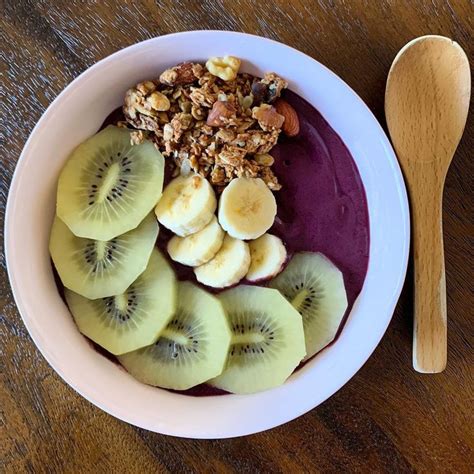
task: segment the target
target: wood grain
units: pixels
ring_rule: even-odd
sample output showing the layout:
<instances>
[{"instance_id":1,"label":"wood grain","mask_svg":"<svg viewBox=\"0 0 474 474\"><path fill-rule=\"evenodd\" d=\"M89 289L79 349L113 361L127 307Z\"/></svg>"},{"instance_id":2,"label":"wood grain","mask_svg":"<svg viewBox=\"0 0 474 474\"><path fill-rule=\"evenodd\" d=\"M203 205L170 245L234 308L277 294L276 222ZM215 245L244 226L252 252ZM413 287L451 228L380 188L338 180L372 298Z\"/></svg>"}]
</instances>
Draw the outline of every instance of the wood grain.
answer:
<instances>
[{"instance_id":1,"label":"wood grain","mask_svg":"<svg viewBox=\"0 0 474 474\"><path fill-rule=\"evenodd\" d=\"M444 214L450 364L442 374L426 376L414 372L410 363L412 324L412 266L393 320L379 347L358 374L326 403L294 421L265 433L232 440L198 441L166 437L129 426L96 409L67 386L46 363L30 339L12 300L2 254L0 291L0 472L14 473L151 472L195 473L208 472L230 473L285 472L469 473L474 465L473 415L471 407L474 399L472 309L472 234L472 191L474 135L471 119L446 179ZM363 1L324 0L224 1L40 1L8 0L1 3L0 25L1 57L0 197L2 221L8 189L18 156L32 128L50 102L75 77L94 62L123 47L154 36L177 31L209 28L245 31L280 40L316 58L342 77L363 99L382 123L385 80L391 63L399 49L415 36L432 33L454 37L473 58L473 17L471 0Z\"/></svg>"},{"instance_id":2,"label":"wood grain","mask_svg":"<svg viewBox=\"0 0 474 474\"><path fill-rule=\"evenodd\" d=\"M416 370L423 373L437 373L443 371L447 362L447 321L445 272L442 221L442 200L446 174L464 130L469 106L471 83L469 62L461 47L446 37L430 35L417 38L406 45L395 58L388 75L385 97L385 112L389 132L403 171L410 199L414 261L414 312L413 365Z\"/></svg>"}]
</instances>

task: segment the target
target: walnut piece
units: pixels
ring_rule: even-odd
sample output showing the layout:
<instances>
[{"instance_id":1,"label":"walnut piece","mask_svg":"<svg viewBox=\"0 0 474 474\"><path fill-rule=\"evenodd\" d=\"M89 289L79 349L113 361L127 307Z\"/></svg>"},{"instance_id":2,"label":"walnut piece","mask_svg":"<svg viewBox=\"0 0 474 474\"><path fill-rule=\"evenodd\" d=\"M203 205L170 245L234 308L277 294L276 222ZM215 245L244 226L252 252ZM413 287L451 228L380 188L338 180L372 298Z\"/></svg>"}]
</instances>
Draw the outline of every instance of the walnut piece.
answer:
<instances>
[{"instance_id":1,"label":"walnut piece","mask_svg":"<svg viewBox=\"0 0 474 474\"><path fill-rule=\"evenodd\" d=\"M285 119L286 118L278 113L275 108L268 104L263 104L260 106L252 108L252 117L256 119L263 130L268 131L268 130L281 129Z\"/></svg>"},{"instance_id":2,"label":"walnut piece","mask_svg":"<svg viewBox=\"0 0 474 474\"><path fill-rule=\"evenodd\" d=\"M206 63L206 67L212 75L216 76L225 81L230 81L235 79L239 70L241 62L239 58L232 56L228 56L221 57L210 57Z\"/></svg>"}]
</instances>

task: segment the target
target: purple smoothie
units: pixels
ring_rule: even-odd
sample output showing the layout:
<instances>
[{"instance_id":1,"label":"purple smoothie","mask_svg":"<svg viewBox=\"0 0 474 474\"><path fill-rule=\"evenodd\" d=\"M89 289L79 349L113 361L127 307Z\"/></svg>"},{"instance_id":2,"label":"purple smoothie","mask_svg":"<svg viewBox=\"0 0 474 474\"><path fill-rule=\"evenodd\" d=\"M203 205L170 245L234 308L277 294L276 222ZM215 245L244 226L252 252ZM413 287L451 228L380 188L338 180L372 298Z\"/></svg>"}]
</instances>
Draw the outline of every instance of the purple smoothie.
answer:
<instances>
[{"instance_id":1,"label":"purple smoothie","mask_svg":"<svg viewBox=\"0 0 474 474\"><path fill-rule=\"evenodd\" d=\"M287 247L289 257L297 251L321 252L333 261L343 273L348 300L348 307L340 331L362 287L367 271L369 255L369 222L367 204L364 188L354 160L341 139L314 107L292 91L285 91L284 98L296 109L300 122L300 134L292 139L281 135L278 144L271 152L275 159L273 169L283 187L275 193L278 209L276 220L270 232L280 237ZM194 396L220 395L227 393L204 384L179 393ZM192 269L169 260L179 279L197 282ZM166 245L172 234L161 225L157 245L167 256ZM121 110L117 109L107 118L102 127L122 119ZM216 294L219 291L205 287Z\"/></svg>"}]
</instances>

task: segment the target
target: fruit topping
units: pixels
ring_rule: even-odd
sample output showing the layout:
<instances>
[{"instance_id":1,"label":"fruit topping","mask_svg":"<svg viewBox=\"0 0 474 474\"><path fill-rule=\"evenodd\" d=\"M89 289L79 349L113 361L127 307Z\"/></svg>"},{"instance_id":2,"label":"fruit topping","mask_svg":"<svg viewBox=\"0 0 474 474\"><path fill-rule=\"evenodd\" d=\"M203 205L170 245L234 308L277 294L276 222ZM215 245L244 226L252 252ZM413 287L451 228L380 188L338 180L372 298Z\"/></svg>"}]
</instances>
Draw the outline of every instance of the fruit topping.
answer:
<instances>
[{"instance_id":1,"label":"fruit topping","mask_svg":"<svg viewBox=\"0 0 474 474\"><path fill-rule=\"evenodd\" d=\"M138 380L148 384L178 390L185 390L202 383L218 375L222 372L227 356L231 335L223 308L218 299L205 291L188 282L178 283L178 303L176 311L171 320L155 343L144 348L120 356L119 360L128 371Z\"/></svg>"},{"instance_id":2,"label":"fruit topping","mask_svg":"<svg viewBox=\"0 0 474 474\"><path fill-rule=\"evenodd\" d=\"M69 290L65 290L65 296L70 310L80 331L112 354L119 355L149 345L156 341L160 333L168 323L176 309L176 280L173 271L165 259L158 250L153 250L146 270L122 293L117 295L99 299L91 300Z\"/></svg>"},{"instance_id":3,"label":"fruit topping","mask_svg":"<svg viewBox=\"0 0 474 474\"><path fill-rule=\"evenodd\" d=\"M151 212L136 228L107 241L87 239L75 236L65 224L56 216L51 233L49 248L55 266L63 284L67 288L87 298L94 299L123 293L146 268L158 234L158 223Z\"/></svg>"},{"instance_id":4,"label":"fruit topping","mask_svg":"<svg viewBox=\"0 0 474 474\"><path fill-rule=\"evenodd\" d=\"M198 266L207 262L213 258L222 246L225 234L214 215L210 222L200 231L185 237L174 236L168 241L167 249L171 259L184 265L191 266Z\"/></svg>"},{"instance_id":5,"label":"fruit topping","mask_svg":"<svg viewBox=\"0 0 474 474\"><path fill-rule=\"evenodd\" d=\"M261 287L242 285L219 294L219 298L223 304L232 333L232 338L226 365L221 375L210 381L211 385L237 394L247 394L269 389L283 384L305 356L305 348L303 328L301 316L285 299L278 291Z\"/></svg>"},{"instance_id":6,"label":"fruit topping","mask_svg":"<svg viewBox=\"0 0 474 474\"><path fill-rule=\"evenodd\" d=\"M269 286L280 291L302 316L305 334L307 358L309 358L321 350L333 340L337 333L348 304L342 273L332 262L320 253L303 252L295 254L283 272L270 282Z\"/></svg>"},{"instance_id":7,"label":"fruit topping","mask_svg":"<svg viewBox=\"0 0 474 474\"><path fill-rule=\"evenodd\" d=\"M218 215L219 221L223 229L233 237L244 240L257 238L264 234L272 225L277 211L276 200L272 193L261 179L257 178L237 178L232 181L224 190L220 198Z\"/></svg>"},{"instance_id":8,"label":"fruit topping","mask_svg":"<svg viewBox=\"0 0 474 474\"><path fill-rule=\"evenodd\" d=\"M197 280L203 284L215 288L224 288L236 284L245 276L248 271L250 263L250 254L248 244L239 239L235 239L226 234L221 247L215 256L211 260L204 264L195 268L194 272Z\"/></svg>"},{"instance_id":9,"label":"fruit topping","mask_svg":"<svg viewBox=\"0 0 474 474\"><path fill-rule=\"evenodd\" d=\"M164 167L163 157L150 141L146 141L139 145L131 146L130 130L110 126L85 141L74 150L68 159L59 177L57 196L57 214L76 236L92 239L108 241L136 227L154 207L161 195L163 183Z\"/></svg>"},{"instance_id":10,"label":"fruit topping","mask_svg":"<svg viewBox=\"0 0 474 474\"><path fill-rule=\"evenodd\" d=\"M174 179L167 185L161 198L156 207L155 212L159 222L179 236L184 237L199 231L203 229L211 220L215 212L217 204L215 194L209 182L204 178L198 175L194 174L189 176L181 176Z\"/></svg>"},{"instance_id":11,"label":"fruit topping","mask_svg":"<svg viewBox=\"0 0 474 474\"><path fill-rule=\"evenodd\" d=\"M280 239L273 235L266 233L257 239L249 242L249 246L251 259L251 263L247 274L246 279L253 282L266 280L275 276L280 272L285 261L287 255L285 247Z\"/></svg>"}]
</instances>

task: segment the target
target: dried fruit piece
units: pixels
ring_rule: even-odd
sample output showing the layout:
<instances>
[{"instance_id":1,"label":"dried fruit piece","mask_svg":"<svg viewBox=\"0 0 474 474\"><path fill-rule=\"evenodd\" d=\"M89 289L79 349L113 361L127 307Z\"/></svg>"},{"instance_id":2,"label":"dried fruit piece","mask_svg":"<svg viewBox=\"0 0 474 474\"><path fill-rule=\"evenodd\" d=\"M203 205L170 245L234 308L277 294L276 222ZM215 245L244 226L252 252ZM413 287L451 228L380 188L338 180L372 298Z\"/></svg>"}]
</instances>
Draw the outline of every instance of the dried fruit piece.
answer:
<instances>
[{"instance_id":1,"label":"dried fruit piece","mask_svg":"<svg viewBox=\"0 0 474 474\"><path fill-rule=\"evenodd\" d=\"M271 103L279 97L283 89L287 88L288 82L276 74L272 72L265 74L261 82L267 85L268 89L266 99L267 102Z\"/></svg>"},{"instance_id":2,"label":"dried fruit piece","mask_svg":"<svg viewBox=\"0 0 474 474\"><path fill-rule=\"evenodd\" d=\"M207 125L221 127L224 123L221 118L229 118L235 115L236 111L235 107L230 103L226 101L216 101L213 106L213 107L209 113L207 120Z\"/></svg>"},{"instance_id":3,"label":"dried fruit piece","mask_svg":"<svg viewBox=\"0 0 474 474\"><path fill-rule=\"evenodd\" d=\"M275 129L280 129L284 123L285 117L279 114L274 107L268 104L263 104L258 107L254 107L252 110L252 117L258 120L258 122L261 127L264 131Z\"/></svg>"},{"instance_id":4,"label":"dried fruit piece","mask_svg":"<svg viewBox=\"0 0 474 474\"><path fill-rule=\"evenodd\" d=\"M240 67L241 61L239 58L232 56L227 56L221 57L211 57L206 63L206 67L210 73L216 76L225 81L229 81L234 80L237 76L238 71Z\"/></svg>"},{"instance_id":5,"label":"dried fruit piece","mask_svg":"<svg viewBox=\"0 0 474 474\"><path fill-rule=\"evenodd\" d=\"M251 89L254 98L254 102L259 104L265 101L268 89L268 86L257 79L256 78L252 84Z\"/></svg>"},{"instance_id":6,"label":"dried fruit piece","mask_svg":"<svg viewBox=\"0 0 474 474\"><path fill-rule=\"evenodd\" d=\"M287 81L282 78L274 73L266 73L261 80L255 79L252 85L252 94L253 94L255 103L271 103L275 101L280 95L283 89L287 88L288 84Z\"/></svg>"},{"instance_id":7,"label":"dried fruit piece","mask_svg":"<svg viewBox=\"0 0 474 474\"><path fill-rule=\"evenodd\" d=\"M299 119L295 109L287 102L280 98L275 103L275 108L277 112L285 118L282 126L282 130L286 135L291 137L296 136L299 132L300 128Z\"/></svg>"}]
</instances>

